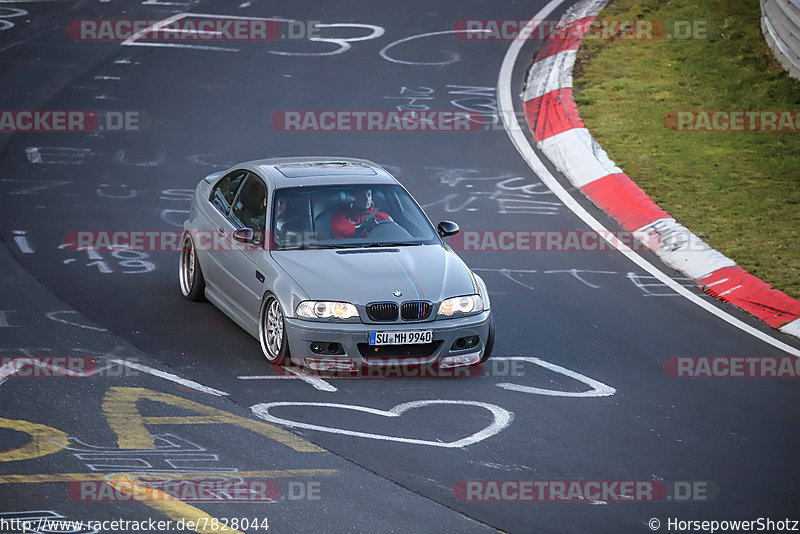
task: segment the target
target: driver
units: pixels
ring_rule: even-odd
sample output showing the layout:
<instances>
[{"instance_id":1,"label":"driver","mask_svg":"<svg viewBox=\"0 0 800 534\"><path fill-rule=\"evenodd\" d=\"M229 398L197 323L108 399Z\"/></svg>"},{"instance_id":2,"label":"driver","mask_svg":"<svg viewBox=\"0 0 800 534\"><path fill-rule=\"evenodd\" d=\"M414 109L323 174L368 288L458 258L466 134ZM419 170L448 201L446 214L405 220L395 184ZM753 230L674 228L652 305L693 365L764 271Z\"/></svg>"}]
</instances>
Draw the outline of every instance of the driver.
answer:
<instances>
[{"instance_id":1,"label":"driver","mask_svg":"<svg viewBox=\"0 0 800 534\"><path fill-rule=\"evenodd\" d=\"M348 210L338 212L333 215L331 219L331 225L333 236L337 239L356 237L366 237L369 233L378 223L378 221L392 221L391 217L387 214L381 211L377 211L372 199L372 192L369 188L355 193L355 199Z\"/></svg>"}]
</instances>

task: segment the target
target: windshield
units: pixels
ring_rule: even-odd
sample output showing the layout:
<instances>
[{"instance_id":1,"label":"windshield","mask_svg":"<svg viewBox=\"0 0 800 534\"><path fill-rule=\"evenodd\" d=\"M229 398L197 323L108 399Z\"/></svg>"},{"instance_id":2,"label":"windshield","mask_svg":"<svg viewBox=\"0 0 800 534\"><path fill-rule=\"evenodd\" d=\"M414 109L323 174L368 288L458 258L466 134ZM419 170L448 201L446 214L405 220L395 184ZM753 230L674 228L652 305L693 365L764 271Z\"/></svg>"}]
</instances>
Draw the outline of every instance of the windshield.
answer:
<instances>
[{"instance_id":1,"label":"windshield","mask_svg":"<svg viewBox=\"0 0 800 534\"><path fill-rule=\"evenodd\" d=\"M274 249L339 248L377 246L409 246L440 243L438 236L419 206L403 188L395 184L361 184L349 185L286 188L275 191L271 225Z\"/></svg>"}]
</instances>

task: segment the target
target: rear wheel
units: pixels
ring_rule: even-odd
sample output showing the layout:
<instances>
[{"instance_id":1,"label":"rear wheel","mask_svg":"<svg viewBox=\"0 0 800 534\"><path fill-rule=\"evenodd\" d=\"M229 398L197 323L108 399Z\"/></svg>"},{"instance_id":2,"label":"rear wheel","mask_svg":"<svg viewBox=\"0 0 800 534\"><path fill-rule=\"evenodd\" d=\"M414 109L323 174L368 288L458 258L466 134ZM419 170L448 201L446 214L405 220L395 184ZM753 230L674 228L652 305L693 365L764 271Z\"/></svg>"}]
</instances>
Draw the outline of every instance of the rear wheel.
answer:
<instances>
[{"instance_id":1,"label":"rear wheel","mask_svg":"<svg viewBox=\"0 0 800 534\"><path fill-rule=\"evenodd\" d=\"M269 294L263 299L259 319L259 339L263 353L269 362L276 365L281 365L289 355L287 333L286 335L284 316L281 306L277 299L273 295Z\"/></svg>"},{"instance_id":2,"label":"rear wheel","mask_svg":"<svg viewBox=\"0 0 800 534\"><path fill-rule=\"evenodd\" d=\"M489 331L483 354L480 361L482 363L488 360L492 353L494 344L495 334L495 324L493 315L490 315Z\"/></svg>"},{"instance_id":3,"label":"rear wheel","mask_svg":"<svg viewBox=\"0 0 800 534\"><path fill-rule=\"evenodd\" d=\"M183 295L187 300L194 301L200 301L204 300L205 281L197 257L194 245L190 234L185 234L182 242L179 267L179 274L180 288Z\"/></svg>"}]
</instances>

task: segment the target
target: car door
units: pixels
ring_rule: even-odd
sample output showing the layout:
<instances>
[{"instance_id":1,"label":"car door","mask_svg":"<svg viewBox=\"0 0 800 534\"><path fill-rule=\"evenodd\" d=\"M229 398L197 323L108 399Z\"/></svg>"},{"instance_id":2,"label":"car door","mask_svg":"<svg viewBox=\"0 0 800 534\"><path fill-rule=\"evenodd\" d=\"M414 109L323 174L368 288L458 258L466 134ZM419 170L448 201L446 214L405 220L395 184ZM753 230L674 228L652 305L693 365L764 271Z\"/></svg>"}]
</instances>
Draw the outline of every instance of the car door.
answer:
<instances>
[{"instance_id":1,"label":"car door","mask_svg":"<svg viewBox=\"0 0 800 534\"><path fill-rule=\"evenodd\" d=\"M220 179L213 187L209 199L209 203L204 210L204 217L198 219L198 231L196 246L200 254L205 256L207 260L204 267L206 275L206 283L212 286L219 293L222 286L228 286L227 282L223 283L225 274L222 265L222 259L224 240L229 237L233 227L228 219L228 215L240 188L247 177L248 171L239 169L231 172ZM223 298L227 296L223 294Z\"/></svg>"},{"instance_id":2,"label":"car door","mask_svg":"<svg viewBox=\"0 0 800 534\"><path fill-rule=\"evenodd\" d=\"M266 251L264 247L264 241L268 192L264 181L253 173L249 173L238 192L227 218L232 232L239 229L249 228L253 230L257 241L251 245L232 241L231 251L219 255L221 266L224 271L223 278L226 282L225 292L241 313L254 324L257 324L261 298L263 296L267 274L265 267Z\"/></svg>"}]
</instances>

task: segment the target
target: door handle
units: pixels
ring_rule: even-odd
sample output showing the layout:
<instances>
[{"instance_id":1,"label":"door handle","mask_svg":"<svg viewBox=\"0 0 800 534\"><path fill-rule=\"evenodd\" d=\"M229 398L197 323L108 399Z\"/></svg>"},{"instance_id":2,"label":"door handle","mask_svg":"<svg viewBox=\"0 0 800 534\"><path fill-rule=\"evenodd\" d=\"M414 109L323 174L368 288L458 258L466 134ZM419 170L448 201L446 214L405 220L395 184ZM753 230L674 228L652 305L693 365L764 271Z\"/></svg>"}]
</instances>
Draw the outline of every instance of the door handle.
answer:
<instances>
[{"instance_id":1,"label":"door handle","mask_svg":"<svg viewBox=\"0 0 800 534\"><path fill-rule=\"evenodd\" d=\"M220 228L217 229L217 230L220 235L224 235L224 229Z\"/></svg>"}]
</instances>

